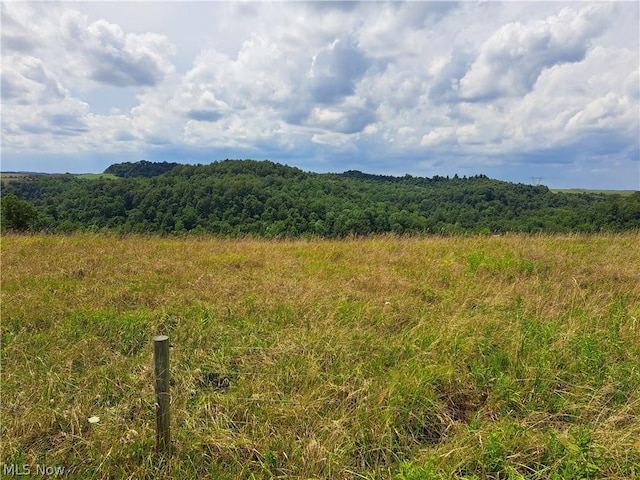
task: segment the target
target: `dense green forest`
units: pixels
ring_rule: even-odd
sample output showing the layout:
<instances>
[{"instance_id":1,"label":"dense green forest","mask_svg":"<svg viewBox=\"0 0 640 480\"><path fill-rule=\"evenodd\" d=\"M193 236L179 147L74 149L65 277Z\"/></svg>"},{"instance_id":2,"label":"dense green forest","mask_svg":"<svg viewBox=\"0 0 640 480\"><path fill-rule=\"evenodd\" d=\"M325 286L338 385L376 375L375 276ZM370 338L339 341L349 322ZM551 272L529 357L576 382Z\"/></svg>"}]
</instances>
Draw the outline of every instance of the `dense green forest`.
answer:
<instances>
[{"instance_id":1,"label":"dense green forest","mask_svg":"<svg viewBox=\"0 0 640 480\"><path fill-rule=\"evenodd\" d=\"M468 178L393 176L372 175L354 171L337 174L317 174L268 161L226 160L205 165L142 162L114 164L105 171L120 178L84 179L70 174L24 176L4 183L2 193L5 204L9 194L13 211L25 211L15 208L16 199L35 208L36 215L29 219L29 228L53 232L96 231L106 230L121 233L211 233L223 235L251 235L268 237L297 236L337 237L383 233L434 233L439 234L525 232L536 233L622 231L640 229L640 191L628 196L597 194L553 193L547 187L503 182L481 175ZM12 226L3 207L3 227Z\"/></svg>"},{"instance_id":2,"label":"dense green forest","mask_svg":"<svg viewBox=\"0 0 640 480\"><path fill-rule=\"evenodd\" d=\"M166 162L156 163L144 160L137 162L127 162L114 164L108 167L104 172L106 174L111 174L122 178L141 177L151 177L160 175L169 171L180 164L172 162L173 163Z\"/></svg>"}]
</instances>

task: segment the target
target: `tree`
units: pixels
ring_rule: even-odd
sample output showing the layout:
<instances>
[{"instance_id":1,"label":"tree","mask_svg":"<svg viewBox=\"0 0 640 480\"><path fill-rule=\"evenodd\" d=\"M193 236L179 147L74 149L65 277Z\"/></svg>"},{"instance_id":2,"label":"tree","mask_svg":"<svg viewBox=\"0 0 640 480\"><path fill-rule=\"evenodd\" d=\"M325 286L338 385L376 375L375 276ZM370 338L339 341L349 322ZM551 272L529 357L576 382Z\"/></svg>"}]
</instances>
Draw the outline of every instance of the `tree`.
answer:
<instances>
[{"instance_id":1,"label":"tree","mask_svg":"<svg viewBox=\"0 0 640 480\"><path fill-rule=\"evenodd\" d=\"M29 202L19 199L15 194L10 194L2 197L1 202L1 213L0 226L3 231L8 230L27 231L32 225L38 215L37 211Z\"/></svg>"},{"instance_id":2,"label":"tree","mask_svg":"<svg viewBox=\"0 0 640 480\"><path fill-rule=\"evenodd\" d=\"M488 231L564 232L575 231L620 231L640 228L640 193L625 197L617 195L553 193L546 187L507 183L481 176L444 178L399 177L366 174L356 170L340 174L316 174L279 164L244 160L229 160L208 165L178 165L161 174L171 164L156 164L146 161L135 164L116 164L113 169L126 176L154 175L150 177L88 180L70 175L35 175L18 178L2 185L2 193L16 195L7 201L9 213L21 198L37 209L38 216L31 228L66 231L88 229L106 229L118 232L152 232L164 234L177 230L204 230L223 235L265 235L270 237L316 235L341 237L394 231L398 233L455 233ZM13 213L3 220L3 228L22 229L30 227L28 215L26 223L14 219L25 215Z\"/></svg>"}]
</instances>

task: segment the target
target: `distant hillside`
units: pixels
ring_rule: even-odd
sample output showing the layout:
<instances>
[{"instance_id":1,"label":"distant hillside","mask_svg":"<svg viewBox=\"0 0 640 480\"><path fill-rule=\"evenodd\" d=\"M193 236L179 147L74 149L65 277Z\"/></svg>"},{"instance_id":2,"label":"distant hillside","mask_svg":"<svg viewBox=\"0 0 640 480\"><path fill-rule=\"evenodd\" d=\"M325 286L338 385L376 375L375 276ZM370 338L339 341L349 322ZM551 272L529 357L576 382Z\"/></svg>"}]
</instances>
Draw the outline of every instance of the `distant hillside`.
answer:
<instances>
[{"instance_id":1,"label":"distant hillside","mask_svg":"<svg viewBox=\"0 0 640 480\"><path fill-rule=\"evenodd\" d=\"M593 193L553 193L547 187L503 182L481 175L468 178L393 176L372 175L357 171L341 173L318 174L267 161L228 160L204 165L141 162L111 165L104 173L125 177L115 181L103 178L87 179L68 175L15 178L4 186L2 194L12 193L31 204L39 211L35 228L53 231L92 231L107 230L122 233L211 233L223 235L249 235L265 237L300 236L342 237L348 235L380 234L385 232L442 234L524 232L577 232L620 231L640 229L640 191L628 196Z\"/></svg>"},{"instance_id":2,"label":"distant hillside","mask_svg":"<svg viewBox=\"0 0 640 480\"><path fill-rule=\"evenodd\" d=\"M564 193L573 193L577 194L584 193L597 193L617 195L631 195L636 192L633 190L604 190L584 189L572 188L570 189L551 189L555 193L561 192Z\"/></svg>"},{"instance_id":3,"label":"distant hillside","mask_svg":"<svg viewBox=\"0 0 640 480\"><path fill-rule=\"evenodd\" d=\"M128 162L113 164L104 171L105 174L111 174L123 178L146 177L151 177L161 175L169 171L179 164L166 162L156 163L144 160L142 160L134 163Z\"/></svg>"},{"instance_id":4,"label":"distant hillside","mask_svg":"<svg viewBox=\"0 0 640 480\"><path fill-rule=\"evenodd\" d=\"M26 177L36 176L51 175L47 173L31 172L18 172L8 171L6 172L0 172L0 182L4 183L20 179L24 179Z\"/></svg>"}]
</instances>

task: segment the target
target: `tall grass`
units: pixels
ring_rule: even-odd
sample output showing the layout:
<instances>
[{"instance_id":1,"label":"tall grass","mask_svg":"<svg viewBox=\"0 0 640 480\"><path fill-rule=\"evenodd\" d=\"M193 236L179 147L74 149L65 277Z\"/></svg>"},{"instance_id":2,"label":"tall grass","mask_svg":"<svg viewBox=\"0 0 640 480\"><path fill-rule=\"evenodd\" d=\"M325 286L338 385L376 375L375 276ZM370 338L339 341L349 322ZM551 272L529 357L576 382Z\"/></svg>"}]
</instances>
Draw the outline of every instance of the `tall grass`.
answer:
<instances>
[{"instance_id":1,"label":"tall grass","mask_svg":"<svg viewBox=\"0 0 640 480\"><path fill-rule=\"evenodd\" d=\"M279 241L97 236L6 236L2 239L1 460L4 474L8 465L62 466L69 477L86 478L443 478L640 478L640 252L637 235L601 236L414 238L384 237L327 241ZM154 454L152 335L169 334L171 343L173 456L165 459Z\"/></svg>"}]
</instances>

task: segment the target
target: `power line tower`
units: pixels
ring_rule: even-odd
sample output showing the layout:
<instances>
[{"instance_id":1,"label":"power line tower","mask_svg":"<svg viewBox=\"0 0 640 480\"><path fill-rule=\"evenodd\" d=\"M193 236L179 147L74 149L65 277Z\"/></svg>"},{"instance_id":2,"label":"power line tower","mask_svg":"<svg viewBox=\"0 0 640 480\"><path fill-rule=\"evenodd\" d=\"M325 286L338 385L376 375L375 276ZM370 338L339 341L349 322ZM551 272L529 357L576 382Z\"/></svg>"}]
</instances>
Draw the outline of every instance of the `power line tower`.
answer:
<instances>
[{"instance_id":1,"label":"power line tower","mask_svg":"<svg viewBox=\"0 0 640 480\"><path fill-rule=\"evenodd\" d=\"M543 177L535 177L533 176L529 178L531 178L532 182L535 186L539 186L541 183L543 179Z\"/></svg>"}]
</instances>

